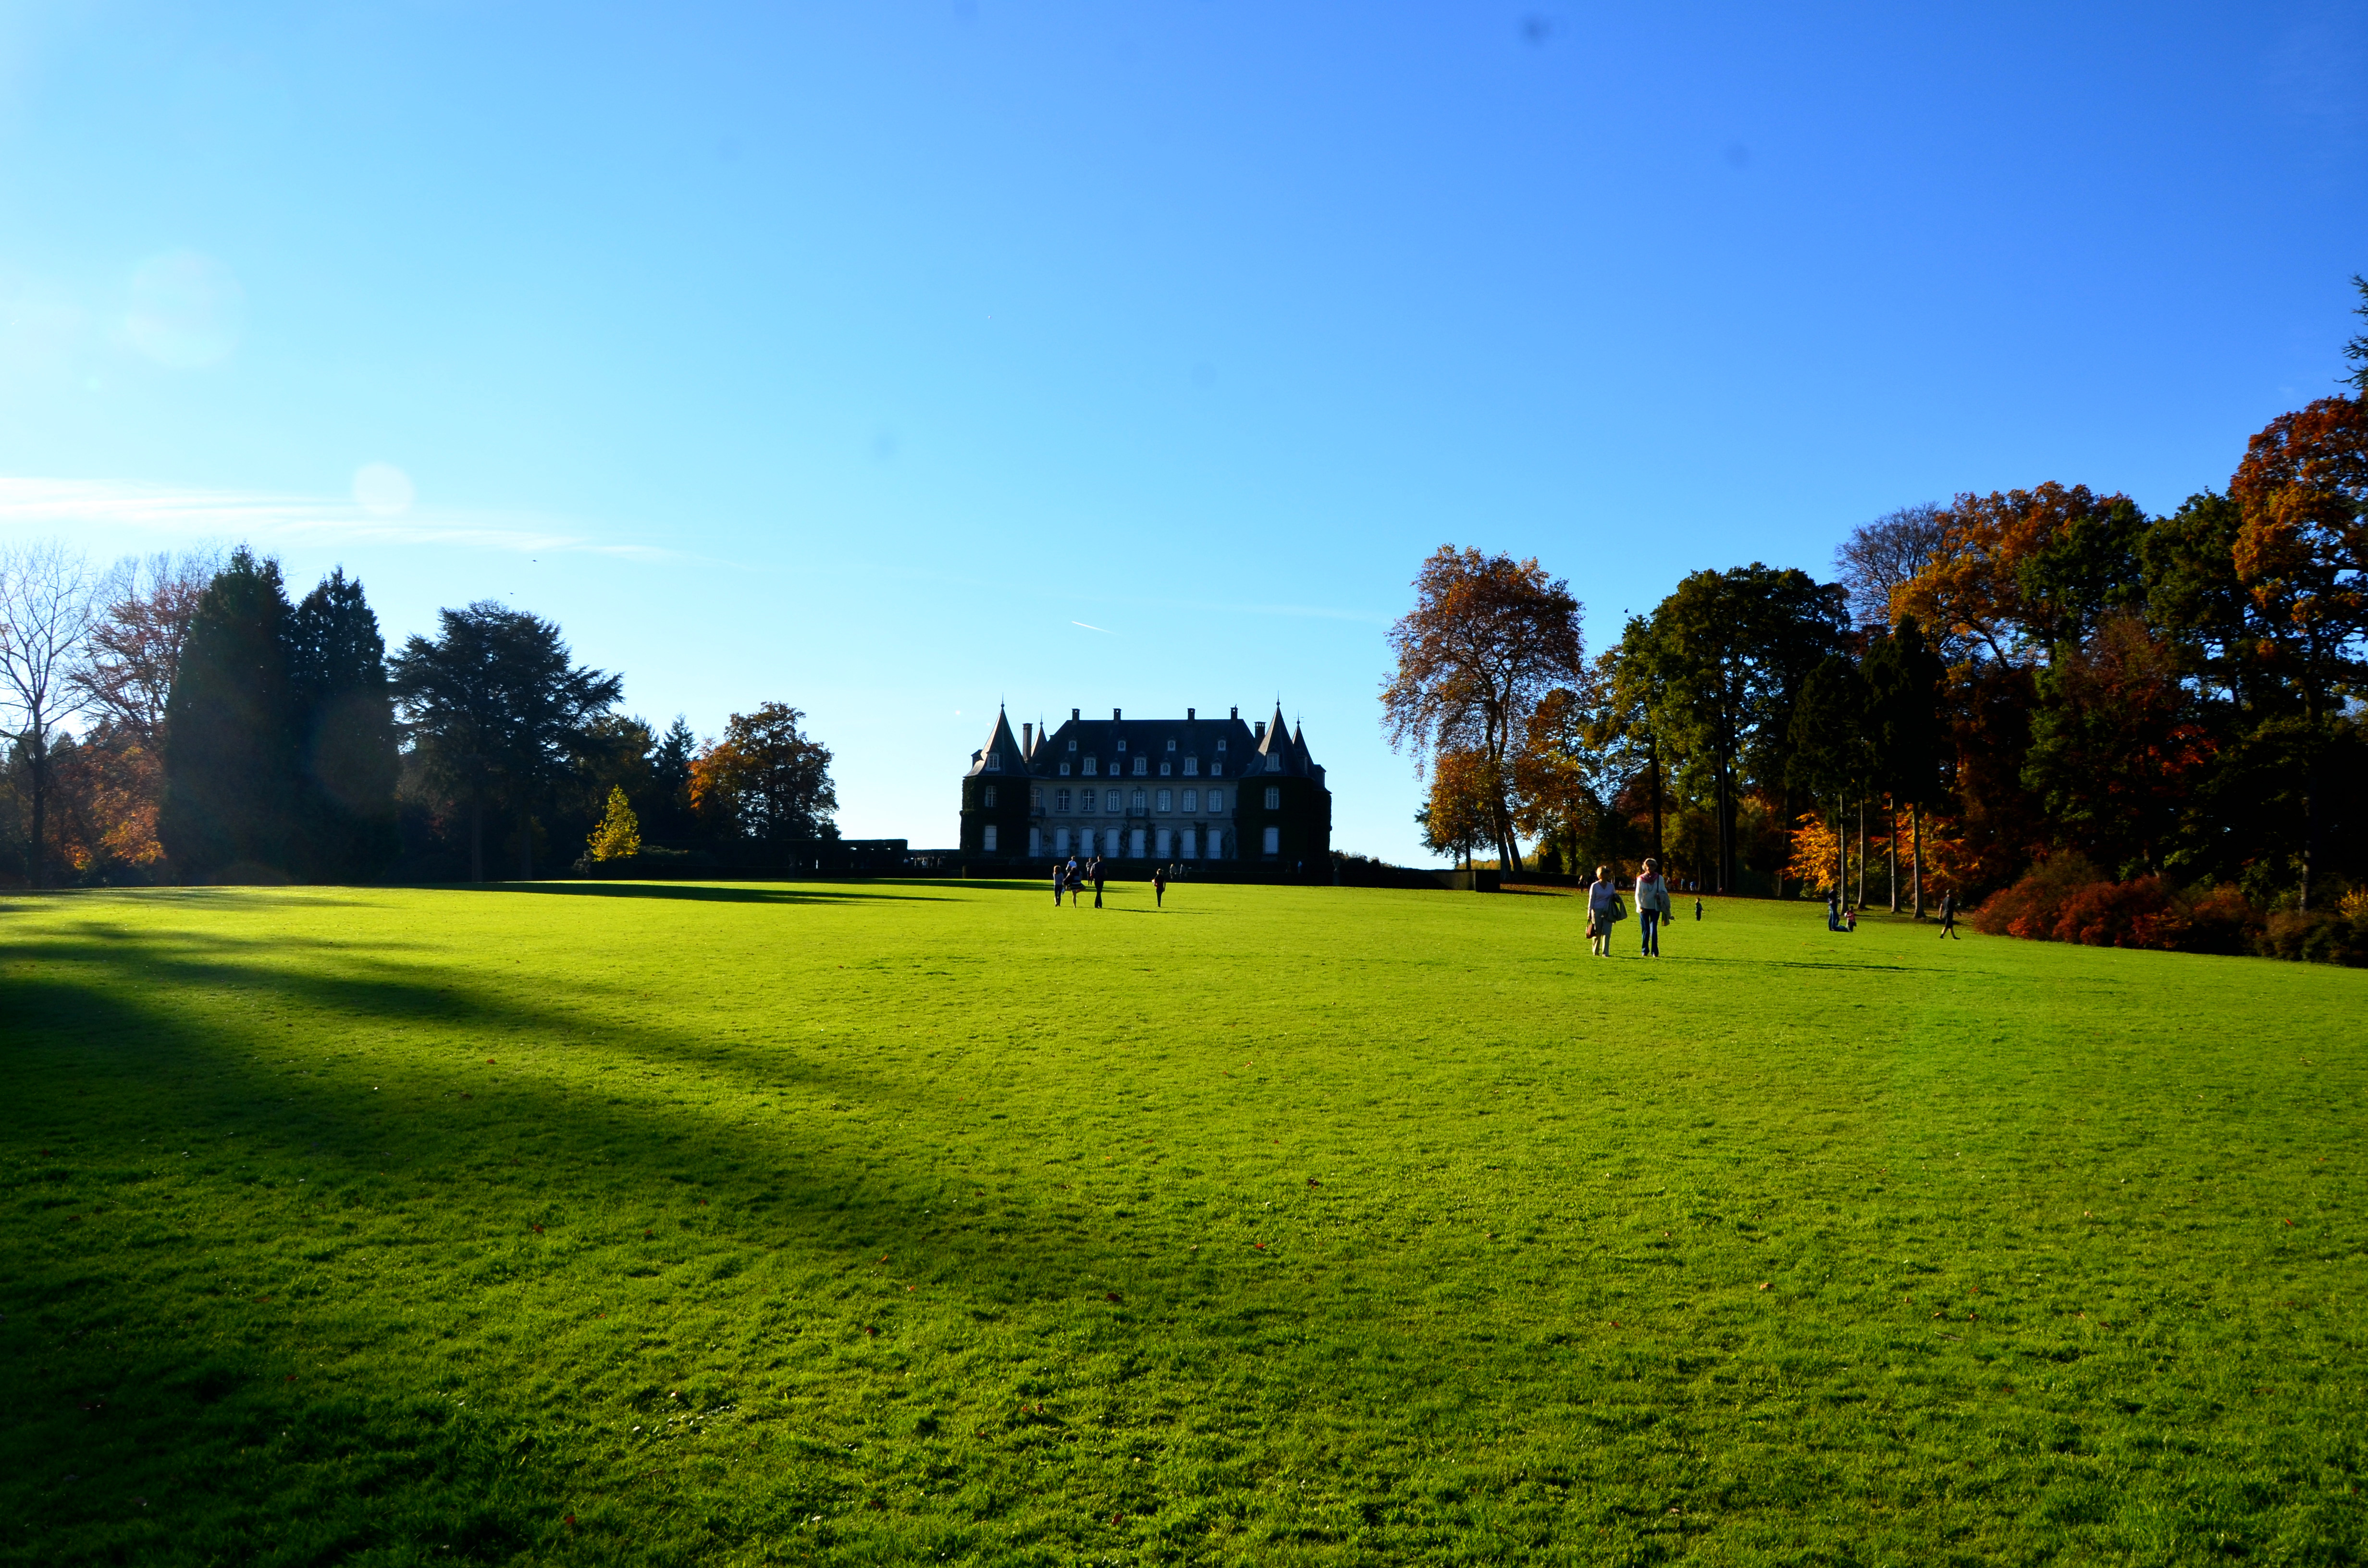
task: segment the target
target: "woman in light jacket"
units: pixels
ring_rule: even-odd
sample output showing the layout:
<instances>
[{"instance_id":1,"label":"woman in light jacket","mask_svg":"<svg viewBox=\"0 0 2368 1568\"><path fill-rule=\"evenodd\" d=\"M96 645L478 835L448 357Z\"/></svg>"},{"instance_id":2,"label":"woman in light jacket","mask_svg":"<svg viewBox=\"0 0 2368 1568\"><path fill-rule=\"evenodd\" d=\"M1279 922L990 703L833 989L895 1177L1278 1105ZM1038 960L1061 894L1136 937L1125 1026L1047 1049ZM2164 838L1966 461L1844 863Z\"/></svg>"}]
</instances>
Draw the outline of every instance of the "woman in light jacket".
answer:
<instances>
[{"instance_id":1,"label":"woman in light jacket","mask_svg":"<svg viewBox=\"0 0 2368 1568\"><path fill-rule=\"evenodd\" d=\"M1640 924L1641 956L1659 957L1658 932L1660 925L1668 916L1671 907L1666 881L1658 874L1656 860L1648 858L1644 863L1643 874L1636 881L1634 891L1636 910Z\"/></svg>"},{"instance_id":2,"label":"woman in light jacket","mask_svg":"<svg viewBox=\"0 0 2368 1568\"><path fill-rule=\"evenodd\" d=\"M1617 915L1619 898L1616 881L1610 877L1608 866L1596 868L1596 880L1588 889L1588 930L1593 956L1611 956L1611 933Z\"/></svg>"}]
</instances>

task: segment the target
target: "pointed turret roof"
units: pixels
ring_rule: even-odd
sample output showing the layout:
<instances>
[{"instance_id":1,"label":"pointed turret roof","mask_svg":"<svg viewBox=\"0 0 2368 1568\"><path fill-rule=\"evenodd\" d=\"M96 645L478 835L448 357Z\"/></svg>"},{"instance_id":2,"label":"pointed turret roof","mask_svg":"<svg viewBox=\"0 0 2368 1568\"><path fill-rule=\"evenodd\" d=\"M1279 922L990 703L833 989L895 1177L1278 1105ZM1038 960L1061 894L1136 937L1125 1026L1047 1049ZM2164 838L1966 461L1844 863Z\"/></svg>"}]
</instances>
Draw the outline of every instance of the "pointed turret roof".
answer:
<instances>
[{"instance_id":1,"label":"pointed turret roof","mask_svg":"<svg viewBox=\"0 0 2368 1568\"><path fill-rule=\"evenodd\" d=\"M1016 774L1025 771L1027 760L1008 723L1007 715L999 706L995 727L985 746L973 754L971 774L1008 772Z\"/></svg>"}]
</instances>

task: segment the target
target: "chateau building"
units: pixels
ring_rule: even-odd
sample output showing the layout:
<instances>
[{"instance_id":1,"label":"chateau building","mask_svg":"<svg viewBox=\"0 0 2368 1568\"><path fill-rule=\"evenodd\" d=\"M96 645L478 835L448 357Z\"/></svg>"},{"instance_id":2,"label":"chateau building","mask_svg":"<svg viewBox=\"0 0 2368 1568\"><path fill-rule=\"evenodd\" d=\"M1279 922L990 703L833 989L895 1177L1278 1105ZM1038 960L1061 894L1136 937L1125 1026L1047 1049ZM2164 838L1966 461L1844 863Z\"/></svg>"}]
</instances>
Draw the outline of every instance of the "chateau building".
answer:
<instances>
[{"instance_id":1,"label":"chateau building","mask_svg":"<svg viewBox=\"0 0 2368 1568\"><path fill-rule=\"evenodd\" d=\"M1247 724L1235 708L1226 719L1201 720L1190 708L1181 720L1125 720L1116 708L1109 721L1083 719L1078 709L1057 730L1024 722L1016 737L1001 711L986 745L973 754L962 780L960 847L967 858L1019 864L1075 857L1144 862L1247 862L1288 869L1322 863L1329 852L1330 799L1323 768L1312 761L1302 732L1288 731L1279 704L1271 720Z\"/></svg>"}]
</instances>

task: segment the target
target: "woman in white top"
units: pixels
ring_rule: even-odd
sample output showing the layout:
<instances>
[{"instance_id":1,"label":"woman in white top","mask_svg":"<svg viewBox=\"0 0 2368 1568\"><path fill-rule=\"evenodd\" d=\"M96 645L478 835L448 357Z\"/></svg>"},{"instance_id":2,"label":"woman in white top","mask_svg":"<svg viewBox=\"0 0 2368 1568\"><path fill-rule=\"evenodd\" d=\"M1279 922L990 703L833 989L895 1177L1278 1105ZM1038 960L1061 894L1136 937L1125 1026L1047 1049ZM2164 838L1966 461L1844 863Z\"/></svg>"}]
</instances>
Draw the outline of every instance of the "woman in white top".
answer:
<instances>
[{"instance_id":1,"label":"woman in white top","mask_svg":"<svg viewBox=\"0 0 2368 1568\"><path fill-rule=\"evenodd\" d=\"M1670 906L1666 881L1658 874L1656 860L1648 858L1644 863L1643 870L1634 886L1635 905L1640 926L1641 951L1643 956L1658 958L1658 926L1667 918Z\"/></svg>"},{"instance_id":2,"label":"woman in white top","mask_svg":"<svg viewBox=\"0 0 2368 1568\"><path fill-rule=\"evenodd\" d=\"M1596 879L1588 890L1588 928L1593 956L1610 956L1611 935L1618 903L1617 882L1610 877L1608 867L1599 866L1596 869Z\"/></svg>"}]
</instances>

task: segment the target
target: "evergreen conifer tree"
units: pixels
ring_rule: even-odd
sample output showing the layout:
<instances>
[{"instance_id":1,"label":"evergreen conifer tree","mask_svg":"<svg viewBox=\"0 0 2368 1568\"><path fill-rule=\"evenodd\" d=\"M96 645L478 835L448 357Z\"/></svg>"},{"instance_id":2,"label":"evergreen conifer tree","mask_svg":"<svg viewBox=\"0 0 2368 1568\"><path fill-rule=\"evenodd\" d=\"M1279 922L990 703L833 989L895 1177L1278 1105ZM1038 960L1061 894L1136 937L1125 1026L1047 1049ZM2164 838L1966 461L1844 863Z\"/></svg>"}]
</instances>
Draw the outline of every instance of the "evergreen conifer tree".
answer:
<instances>
[{"instance_id":1,"label":"evergreen conifer tree","mask_svg":"<svg viewBox=\"0 0 2368 1568\"><path fill-rule=\"evenodd\" d=\"M193 881L287 876L292 869L290 829L296 800L298 724L289 662L290 608L277 561L257 559L242 546L214 577L196 606L168 700L158 838L183 877Z\"/></svg>"},{"instance_id":2,"label":"evergreen conifer tree","mask_svg":"<svg viewBox=\"0 0 2368 1568\"><path fill-rule=\"evenodd\" d=\"M338 567L296 608L290 621L290 675L299 722L301 780L297 803L303 875L310 881L364 881L383 873L399 852L394 798L400 763L383 642L359 581L347 578Z\"/></svg>"}]
</instances>

